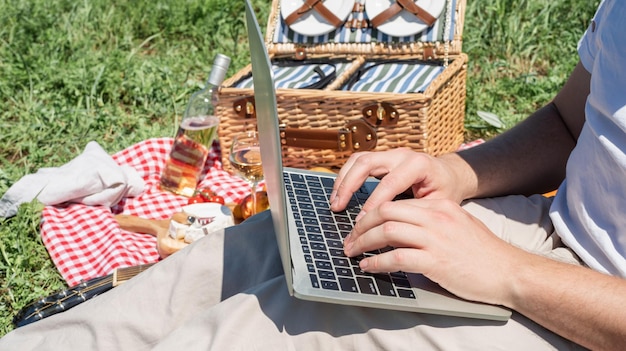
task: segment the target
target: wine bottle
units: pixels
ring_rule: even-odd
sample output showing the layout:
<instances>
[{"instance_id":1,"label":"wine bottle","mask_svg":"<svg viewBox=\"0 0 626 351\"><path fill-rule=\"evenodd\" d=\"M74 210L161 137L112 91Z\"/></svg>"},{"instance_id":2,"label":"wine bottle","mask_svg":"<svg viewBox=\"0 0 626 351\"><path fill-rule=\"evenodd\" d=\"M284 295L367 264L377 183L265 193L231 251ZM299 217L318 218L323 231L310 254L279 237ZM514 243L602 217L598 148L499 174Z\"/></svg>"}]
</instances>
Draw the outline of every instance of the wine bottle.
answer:
<instances>
[{"instance_id":1,"label":"wine bottle","mask_svg":"<svg viewBox=\"0 0 626 351\"><path fill-rule=\"evenodd\" d=\"M161 175L160 182L160 188L184 196L191 197L194 193L212 144L216 138L219 120L215 113L218 96L218 90L223 81L230 62L230 57L218 53L214 60L213 66L205 88L196 92L191 96L175 138L171 151Z\"/></svg>"}]
</instances>

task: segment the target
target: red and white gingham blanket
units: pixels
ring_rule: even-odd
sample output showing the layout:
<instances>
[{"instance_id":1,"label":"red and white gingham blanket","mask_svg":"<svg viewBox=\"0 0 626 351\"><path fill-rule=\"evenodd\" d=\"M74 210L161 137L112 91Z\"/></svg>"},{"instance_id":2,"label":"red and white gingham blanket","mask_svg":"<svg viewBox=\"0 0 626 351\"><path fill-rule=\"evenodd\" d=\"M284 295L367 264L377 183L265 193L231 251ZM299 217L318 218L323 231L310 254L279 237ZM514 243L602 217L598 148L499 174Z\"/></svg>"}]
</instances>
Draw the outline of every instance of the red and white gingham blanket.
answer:
<instances>
[{"instance_id":1,"label":"red and white gingham blanket","mask_svg":"<svg viewBox=\"0 0 626 351\"><path fill-rule=\"evenodd\" d=\"M157 138L143 141L113 155L113 159L120 165L130 165L138 171L146 183L145 191L138 197L124 199L112 208L74 204L54 206L46 206L43 211L41 230L42 239L55 265L68 284L72 286L84 280L109 274L116 268L132 266L159 261L159 257L156 247L156 238L150 235L129 232L120 229L113 216L117 214L125 214L154 219L168 219L183 206L187 204L187 198L159 190L158 186L161 170L172 146L173 138ZM250 192L248 183L222 169L220 147L216 142L211 150L203 173L205 174L199 186L208 187L217 194L224 197L226 202L235 202L240 200ZM460 149L468 148L484 142L481 139L474 142L462 145Z\"/></svg>"},{"instance_id":2,"label":"red and white gingham blanket","mask_svg":"<svg viewBox=\"0 0 626 351\"><path fill-rule=\"evenodd\" d=\"M79 204L69 204L45 207L42 214L41 233L44 244L58 270L69 285L73 286L84 280L109 274L116 268L132 266L159 261L159 257L156 247L156 238L151 235L135 233L121 230L114 218L115 214L125 214L154 219L168 219L187 204L188 198L161 191L158 187L161 171L172 145L173 138L155 138L138 143L113 155L113 159L120 165L129 165L136 169L145 182L145 190L139 197L126 198L112 208ZM248 194L250 189L248 183L222 169L220 144L215 143L209 155L199 187L208 187L217 194L224 197L226 202L238 201Z\"/></svg>"}]
</instances>

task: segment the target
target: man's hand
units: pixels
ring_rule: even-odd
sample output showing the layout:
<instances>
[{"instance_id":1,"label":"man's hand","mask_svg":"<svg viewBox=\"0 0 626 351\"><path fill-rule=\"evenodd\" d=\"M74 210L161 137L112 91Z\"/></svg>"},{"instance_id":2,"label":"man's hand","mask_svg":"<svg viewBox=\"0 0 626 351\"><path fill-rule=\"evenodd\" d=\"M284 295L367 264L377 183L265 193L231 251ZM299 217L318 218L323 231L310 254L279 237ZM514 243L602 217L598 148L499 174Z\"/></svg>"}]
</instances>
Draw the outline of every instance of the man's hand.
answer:
<instances>
[{"instance_id":1,"label":"man's hand","mask_svg":"<svg viewBox=\"0 0 626 351\"><path fill-rule=\"evenodd\" d=\"M354 257L365 252L390 246L396 249L360 260L360 266L365 272L390 272L399 271L421 273L453 293L467 299L497 304L502 304L509 300L507 282L518 260L524 253L498 238L478 220L469 214L453 201L426 199L411 199L385 202L368 212L359 220L351 233L344 241L344 249L347 256Z\"/></svg>"},{"instance_id":2,"label":"man's hand","mask_svg":"<svg viewBox=\"0 0 626 351\"><path fill-rule=\"evenodd\" d=\"M458 203L463 200L468 192L472 187L473 174L468 173L469 168L457 155L451 154L437 158L405 148L401 148L383 152L365 152L353 154L340 171L336 180L330 200L332 210L339 211L344 209L353 193L358 189L368 177L376 177L382 179L363 207L364 214L386 201L390 200L409 189L415 198L432 198L449 199Z\"/></svg>"}]
</instances>

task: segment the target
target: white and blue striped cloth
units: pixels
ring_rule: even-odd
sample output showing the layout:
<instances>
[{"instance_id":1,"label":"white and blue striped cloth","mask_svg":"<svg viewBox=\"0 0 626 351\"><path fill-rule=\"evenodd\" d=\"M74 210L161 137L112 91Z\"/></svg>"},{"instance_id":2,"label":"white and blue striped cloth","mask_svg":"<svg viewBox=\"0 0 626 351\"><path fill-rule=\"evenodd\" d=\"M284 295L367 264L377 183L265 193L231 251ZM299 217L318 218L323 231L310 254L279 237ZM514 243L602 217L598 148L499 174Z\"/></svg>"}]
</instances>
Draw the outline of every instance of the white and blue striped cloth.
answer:
<instances>
[{"instance_id":1,"label":"white and blue striped cloth","mask_svg":"<svg viewBox=\"0 0 626 351\"><path fill-rule=\"evenodd\" d=\"M404 62L390 62L386 63L366 62L361 69L361 75L352 80L349 80L349 84L343 87L341 90L365 92L413 93L422 93L444 69L443 65L421 63L413 61L408 61Z\"/></svg>"},{"instance_id":2,"label":"white and blue striped cloth","mask_svg":"<svg viewBox=\"0 0 626 351\"><path fill-rule=\"evenodd\" d=\"M445 8L437 20L432 26L417 34L411 36L401 37L394 37L383 33L374 28L360 29L347 28L342 26L335 30L323 35L315 36L307 36L296 33L287 26L280 15L276 16L277 20L273 37L273 43L305 43L309 44L322 43L370 43L374 42L381 43L424 42L433 42L452 41L454 38L454 29L457 21L455 9L456 7L456 0L452 0L449 8ZM353 13L347 17L346 23L350 21L356 16L360 16L359 20L367 20L367 16L365 12ZM446 14L450 14L450 22L449 31L444 34ZM364 4L365 0L357 0L358 3Z\"/></svg>"},{"instance_id":3,"label":"white and blue striped cloth","mask_svg":"<svg viewBox=\"0 0 626 351\"><path fill-rule=\"evenodd\" d=\"M319 82L322 78L319 73L315 71L316 67L320 69L326 76L333 74L339 76L351 62L313 63L304 63L296 65L299 61L295 61L291 64L287 65L278 64L274 63L272 66L276 88L300 89L307 88ZM236 83L234 87L241 88L253 88L252 76L243 79ZM327 82L330 83L334 78Z\"/></svg>"}]
</instances>

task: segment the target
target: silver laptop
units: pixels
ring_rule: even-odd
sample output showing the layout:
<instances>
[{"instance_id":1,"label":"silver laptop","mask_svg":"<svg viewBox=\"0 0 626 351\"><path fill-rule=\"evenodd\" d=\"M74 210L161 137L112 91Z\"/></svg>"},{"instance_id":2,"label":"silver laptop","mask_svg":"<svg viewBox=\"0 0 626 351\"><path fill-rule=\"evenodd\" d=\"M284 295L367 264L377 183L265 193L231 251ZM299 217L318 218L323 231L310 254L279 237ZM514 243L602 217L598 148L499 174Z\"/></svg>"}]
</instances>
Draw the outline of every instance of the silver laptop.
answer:
<instances>
[{"instance_id":1,"label":"silver laptop","mask_svg":"<svg viewBox=\"0 0 626 351\"><path fill-rule=\"evenodd\" d=\"M334 180L333 174L312 172L295 169L283 168L279 135L279 125L273 76L270 62L259 26L250 2L246 0L246 21L249 38L258 130L260 137L262 161L273 222L288 288L290 294L300 299L349 305L496 320L508 320L512 311L501 307L466 301L456 297L421 275L398 272L374 275L363 272L358 268L358 258L349 258L343 255L343 239L350 230L361 205L376 185L376 180L369 181L356 193L347 212L336 213L330 212L328 199Z\"/></svg>"}]
</instances>

